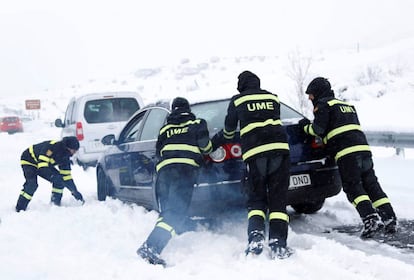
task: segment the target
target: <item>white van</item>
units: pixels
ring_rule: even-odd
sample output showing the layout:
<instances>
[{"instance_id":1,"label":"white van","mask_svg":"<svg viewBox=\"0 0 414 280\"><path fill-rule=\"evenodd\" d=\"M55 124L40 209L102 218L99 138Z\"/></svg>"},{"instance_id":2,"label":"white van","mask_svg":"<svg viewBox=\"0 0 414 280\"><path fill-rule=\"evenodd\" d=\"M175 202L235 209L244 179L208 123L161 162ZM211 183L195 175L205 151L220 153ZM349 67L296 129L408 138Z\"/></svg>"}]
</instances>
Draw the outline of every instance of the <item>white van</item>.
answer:
<instances>
[{"instance_id":1,"label":"white van","mask_svg":"<svg viewBox=\"0 0 414 280\"><path fill-rule=\"evenodd\" d=\"M100 139L107 134L116 134L123 126L133 113L143 107L143 101L139 94L135 92L106 92L104 93L91 93L73 97L68 104L63 123L61 119L55 119L55 126L62 128L61 136L76 136L80 143L80 148L73 158L77 163L85 169L89 166L95 166L100 155L105 148Z\"/></svg>"}]
</instances>

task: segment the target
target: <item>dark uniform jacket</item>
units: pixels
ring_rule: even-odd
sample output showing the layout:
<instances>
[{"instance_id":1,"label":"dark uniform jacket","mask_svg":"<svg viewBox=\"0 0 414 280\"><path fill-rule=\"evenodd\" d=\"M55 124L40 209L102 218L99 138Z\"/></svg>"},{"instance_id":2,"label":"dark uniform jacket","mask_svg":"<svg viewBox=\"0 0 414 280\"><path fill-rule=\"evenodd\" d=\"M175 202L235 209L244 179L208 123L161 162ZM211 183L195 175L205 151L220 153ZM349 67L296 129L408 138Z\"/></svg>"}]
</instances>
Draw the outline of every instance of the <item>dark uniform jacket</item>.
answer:
<instances>
[{"instance_id":1,"label":"dark uniform jacket","mask_svg":"<svg viewBox=\"0 0 414 280\"><path fill-rule=\"evenodd\" d=\"M244 161L249 160L271 151L283 154L289 154L288 140L280 119L280 103L277 95L271 93L265 90L248 88L231 98L225 120L225 127L223 131L225 139L233 139L239 122L240 122L240 132L242 151L242 156Z\"/></svg>"},{"instance_id":2,"label":"dark uniform jacket","mask_svg":"<svg viewBox=\"0 0 414 280\"><path fill-rule=\"evenodd\" d=\"M315 118L312 124L306 125L304 129L306 133L316 136L317 135L323 138L324 143L326 144L329 152L338 160L342 157L357 152L363 152L370 153L370 149L366 139L365 135L361 129L356 110L354 106L346 102L336 99L332 96L328 96L317 100L314 112Z\"/></svg>"},{"instance_id":3,"label":"dark uniform jacket","mask_svg":"<svg viewBox=\"0 0 414 280\"><path fill-rule=\"evenodd\" d=\"M208 154L212 149L212 145L209 136L209 132L207 128L207 122L203 119L198 119L188 109L176 109L167 117L167 124L160 129L158 140L156 146L156 153L160 160L156 167L157 172L162 168L170 164L178 163L183 164L187 164L198 168L203 161L203 154Z\"/></svg>"},{"instance_id":4,"label":"dark uniform jacket","mask_svg":"<svg viewBox=\"0 0 414 280\"><path fill-rule=\"evenodd\" d=\"M29 165L37 168L40 176L57 184L62 184L70 190L76 190L76 188L72 178L70 162L71 152L59 141L49 140L31 146L22 153L21 160L21 166ZM59 170L58 170L53 166L58 166Z\"/></svg>"}]
</instances>

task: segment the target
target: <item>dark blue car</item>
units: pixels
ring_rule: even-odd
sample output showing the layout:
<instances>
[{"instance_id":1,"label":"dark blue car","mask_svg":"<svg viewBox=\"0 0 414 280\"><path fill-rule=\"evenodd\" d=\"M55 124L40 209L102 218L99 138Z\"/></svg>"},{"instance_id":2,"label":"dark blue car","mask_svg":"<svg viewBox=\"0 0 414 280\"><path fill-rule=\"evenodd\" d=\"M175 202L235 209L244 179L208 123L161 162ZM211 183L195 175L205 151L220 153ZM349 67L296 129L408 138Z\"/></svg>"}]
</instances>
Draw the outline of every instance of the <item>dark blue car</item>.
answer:
<instances>
[{"instance_id":1,"label":"dark blue car","mask_svg":"<svg viewBox=\"0 0 414 280\"><path fill-rule=\"evenodd\" d=\"M109 146L99 160L96 168L97 176L97 188L98 200L103 201L108 196L143 206L148 209L160 210L156 185L157 175L155 171L156 160L155 147L159 131L165 122L170 109L170 101L160 101L154 104L146 106L134 114L121 131L118 136L108 135L102 139L102 143ZM281 117L284 127L287 131L289 139L291 163L291 175L288 196L288 202L294 210L300 213L314 213L322 207L326 198L338 194L341 188L341 184L337 167L334 161L325 154L321 141L301 132L296 122L304 116L282 103L281 108ZM241 147L236 136L234 142L225 144L205 158L205 164L200 169L190 208L190 215L203 216L208 216L235 208L244 209L246 200L245 187L245 165L241 158ZM206 119L211 137L223 127L228 104L230 99L221 99L191 104L191 110L197 117Z\"/></svg>"}]
</instances>

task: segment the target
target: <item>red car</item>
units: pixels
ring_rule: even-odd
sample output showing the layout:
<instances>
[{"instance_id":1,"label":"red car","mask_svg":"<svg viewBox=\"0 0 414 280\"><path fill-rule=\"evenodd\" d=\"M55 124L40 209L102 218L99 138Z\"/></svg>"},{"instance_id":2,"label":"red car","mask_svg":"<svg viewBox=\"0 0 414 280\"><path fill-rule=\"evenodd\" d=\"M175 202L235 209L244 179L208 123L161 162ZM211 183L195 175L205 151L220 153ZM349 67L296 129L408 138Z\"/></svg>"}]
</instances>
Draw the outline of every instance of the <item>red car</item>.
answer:
<instances>
[{"instance_id":1,"label":"red car","mask_svg":"<svg viewBox=\"0 0 414 280\"><path fill-rule=\"evenodd\" d=\"M5 117L1 117L0 120L0 132L6 132L10 134L12 134L18 132L23 132L23 126L21 121L19 117L17 116L7 116Z\"/></svg>"}]
</instances>

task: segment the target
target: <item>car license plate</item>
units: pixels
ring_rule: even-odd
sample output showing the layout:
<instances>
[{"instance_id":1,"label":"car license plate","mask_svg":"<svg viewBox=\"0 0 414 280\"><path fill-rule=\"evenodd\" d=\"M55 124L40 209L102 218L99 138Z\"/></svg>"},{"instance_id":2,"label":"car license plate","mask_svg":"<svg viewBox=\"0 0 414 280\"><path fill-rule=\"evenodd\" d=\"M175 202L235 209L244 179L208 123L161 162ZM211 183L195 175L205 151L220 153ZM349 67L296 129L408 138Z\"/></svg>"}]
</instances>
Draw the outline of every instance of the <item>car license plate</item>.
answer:
<instances>
[{"instance_id":1,"label":"car license plate","mask_svg":"<svg viewBox=\"0 0 414 280\"><path fill-rule=\"evenodd\" d=\"M299 174L297 175L291 175L290 178L290 183L289 188L295 188L303 186L310 185L311 183L310 175L308 174Z\"/></svg>"}]
</instances>

